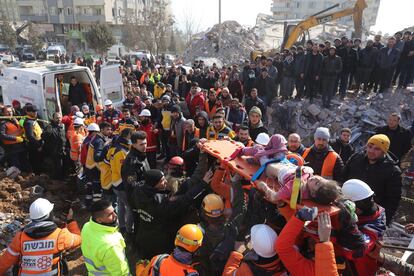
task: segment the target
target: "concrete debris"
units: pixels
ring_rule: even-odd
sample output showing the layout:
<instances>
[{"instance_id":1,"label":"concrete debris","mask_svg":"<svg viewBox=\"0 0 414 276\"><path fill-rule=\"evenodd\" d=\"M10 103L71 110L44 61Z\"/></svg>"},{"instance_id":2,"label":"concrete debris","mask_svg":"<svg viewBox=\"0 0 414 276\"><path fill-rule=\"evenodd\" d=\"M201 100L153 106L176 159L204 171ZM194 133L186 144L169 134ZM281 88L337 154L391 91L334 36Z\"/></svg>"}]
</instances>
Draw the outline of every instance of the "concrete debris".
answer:
<instances>
[{"instance_id":1,"label":"concrete debris","mask_svg":"<svg viewBox=\"0 0 414 276\"><path fill-rule=\"evenodd\" d=\"M18 174L19 176L21 172L17 167L13 166L11 167L9 167L6 171L6 176L11 179L13 179L17 178Z\"/></svg>"},{"instance_id":2,"label":"concrete debris","mask_svg":"<svg viewBox=\"0 0 414 276\"><path fill-rule=\"evenodd\" d=\"M286 101L282 103L275 101L271 107L273 111L269 129L276 133L280 133L286 135L292 132L298 132L306 145L313 143L313 134L316 128L322 126L330 128L331 132L331 138L339 137L340 130L345 127L353 128L352 141L357 148L361 146L365 145L367 139L373 134L376 127L385 125L387 117L393 112L401 113L401 125L405 127L411 127L412 119L414 112L414 93L399 90L392 93L391 92L380 94L371 93L367 95L359 95L350 93L346 99L342 100L332 100L330 109L322 108L321 99L315 99L311 105L307 100L296 101L292 100Z\"/></svg>"},{"instance_id":3,"label":"concrete debris","mask_svg":"<svg viewBox=\"0 0 414 276\"><path fill-rule=\"evenodd\" d=\"M223 65L239 64L241 60L248 59L250 58L250 51L257 50L260 48L255 33L251 30L243 27L235 21L226 21L221 24L220 46L218 53L216 50L220 34L220 25L218 24L214 25L211 29L206 32L196 34L186 49L184 55L184 63L192 63L194 60L208 58L216 58L221 61Z\"/></svg>"},{"instance_id":4,"label":"concrete debris","mask_svg":"<svg viewBox=\"0 0 414 276\"><path fill-rule=\"evenodd\" d=\"M398 223L394 222L392 222L390 226L386 229L383 239L383 242L388 245L395 245L399 246L408 247L409 244L413 237L413 235L411 234L406 233L404 229L404 226Z\"/></svg>"}]
</instances>

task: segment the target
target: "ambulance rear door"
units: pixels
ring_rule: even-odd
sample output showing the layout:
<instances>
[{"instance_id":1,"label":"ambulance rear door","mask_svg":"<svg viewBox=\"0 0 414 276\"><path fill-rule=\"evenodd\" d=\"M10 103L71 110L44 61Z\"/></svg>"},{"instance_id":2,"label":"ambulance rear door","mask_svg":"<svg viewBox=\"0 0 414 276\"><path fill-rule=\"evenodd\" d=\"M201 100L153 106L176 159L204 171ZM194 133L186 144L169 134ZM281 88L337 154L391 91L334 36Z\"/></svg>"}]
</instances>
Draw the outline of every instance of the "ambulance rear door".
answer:
<instances>
[{"instance_id":1,"label":"ambulance rear door","mask_svg":"<svg viewBox=\"0 0 414 276\"><path fill-rule=\"evenodd\" d=\"M110 65L106 66L102 66L100 76L100 90L103 103L108 99L112 101L115 107L122 107L125 98L123 85L122 76L119 69L119 65Z\"/></svg>"}]
</instances>

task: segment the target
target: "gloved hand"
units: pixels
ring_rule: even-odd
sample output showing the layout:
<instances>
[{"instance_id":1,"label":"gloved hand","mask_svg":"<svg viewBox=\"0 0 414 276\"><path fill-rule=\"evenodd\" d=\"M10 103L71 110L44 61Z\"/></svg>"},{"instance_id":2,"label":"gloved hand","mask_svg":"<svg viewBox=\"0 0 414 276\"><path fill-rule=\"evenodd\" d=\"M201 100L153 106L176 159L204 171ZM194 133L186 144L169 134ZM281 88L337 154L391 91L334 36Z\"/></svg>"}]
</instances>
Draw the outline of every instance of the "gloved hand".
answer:
<instances>
[{"instance_id":1,"label":"gloved hand","mask_svg":"<svg viewBox=\"0 0 414 276\"><path fill-rule=\"evenodd\" d=\"M306 221L312 221L317 217L318 213L318 208L316 207L308 207L306 206L297 211L296 217L305 222Z\"/></svg>"},{"instance_id":2,"label":"gloved hand","mask_svg":"<svg viewBox=\"0 0 414 276\"><path fill-rule=\"evenodd\" d=\"M17 136L16 138L16 142L20 143L24 141L24 140L21 136Z\"/></svg>"}]
</instances>

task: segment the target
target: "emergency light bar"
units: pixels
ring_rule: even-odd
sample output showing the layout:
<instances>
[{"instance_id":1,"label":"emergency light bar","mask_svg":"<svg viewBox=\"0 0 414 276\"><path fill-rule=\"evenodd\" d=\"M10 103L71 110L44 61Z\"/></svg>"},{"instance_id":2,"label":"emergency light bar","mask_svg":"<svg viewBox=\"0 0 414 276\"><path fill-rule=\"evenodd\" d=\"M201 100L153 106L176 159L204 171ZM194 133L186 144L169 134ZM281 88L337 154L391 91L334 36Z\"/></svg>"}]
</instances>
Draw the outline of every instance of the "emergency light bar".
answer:
<instances>
[{"instance_id":1,"label":"emergency light bar","mask_svg":"<svg viewBox=\"0 0 414 276\"><path fill-rule=\"evenodd\" d=\"M74 63L70 63L66 64L58 64L46 65L46 68L52 71L67 69L75 68L74 67L78 65Z\"/></svg>"}]
</instances>

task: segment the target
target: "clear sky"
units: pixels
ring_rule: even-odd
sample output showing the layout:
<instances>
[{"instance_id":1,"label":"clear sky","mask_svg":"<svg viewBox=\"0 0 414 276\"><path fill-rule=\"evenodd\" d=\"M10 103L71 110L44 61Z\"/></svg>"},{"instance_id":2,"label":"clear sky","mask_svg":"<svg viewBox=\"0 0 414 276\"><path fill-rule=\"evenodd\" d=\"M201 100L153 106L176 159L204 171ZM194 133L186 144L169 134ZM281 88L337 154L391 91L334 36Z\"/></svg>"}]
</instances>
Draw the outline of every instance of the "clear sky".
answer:
<instances>
[{"instance_id":1,"label":"clear sky","mask_svg":"<svg viewBox=\"0 0 414 276\"><path fill-rule=\"evenodd\" d=\"M185 21L183 18L190 17L193 24L198 31L204 30L218 22L218 4L219 0L171 0L172 4L172 11L176 19L179 28L184 29ZM405 27L414 26L414 0L381 0L377 21L377 25L371 29L377 31L381 30L384 33L392 33ZM222 0L222 20L237 20L240 24L253 26L255 23L257 13L271 14L270 9L271 0Z\"/></svg>"}]
</instances>

